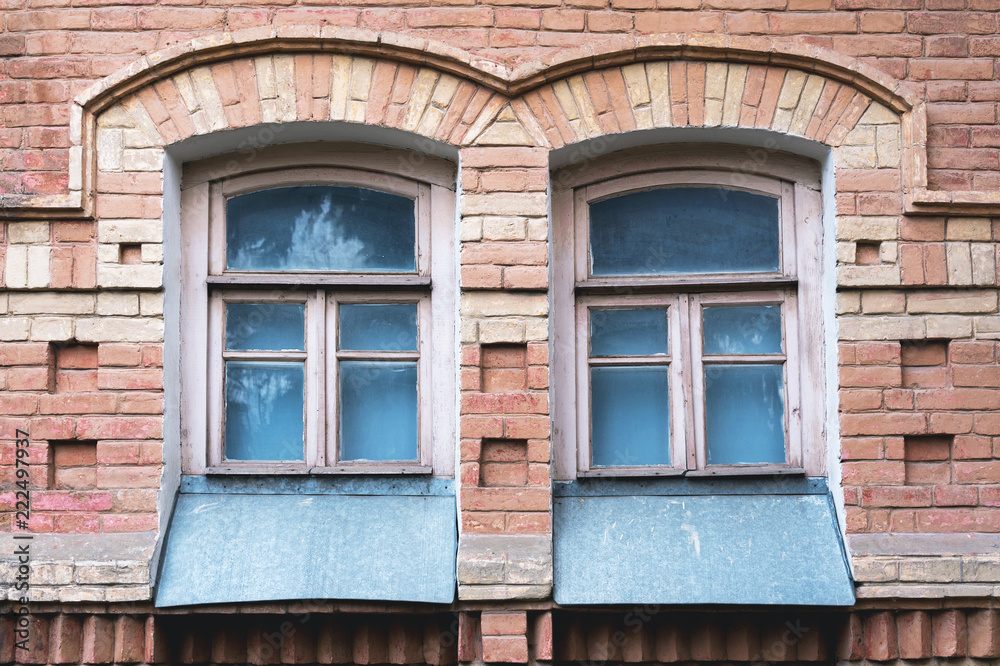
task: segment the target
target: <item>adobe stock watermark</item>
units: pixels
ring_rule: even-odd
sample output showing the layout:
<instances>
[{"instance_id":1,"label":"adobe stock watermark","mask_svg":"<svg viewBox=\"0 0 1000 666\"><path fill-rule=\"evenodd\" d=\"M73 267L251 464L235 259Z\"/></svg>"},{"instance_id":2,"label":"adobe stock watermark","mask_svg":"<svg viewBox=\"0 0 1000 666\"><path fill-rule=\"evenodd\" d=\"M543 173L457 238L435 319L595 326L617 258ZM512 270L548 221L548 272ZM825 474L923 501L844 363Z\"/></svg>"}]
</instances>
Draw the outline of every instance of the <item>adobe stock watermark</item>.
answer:
<instances>
[{"instance_id":1,"label":"adobe stock watermark","mask_svg":"<svg viewBox=\"0 0 1000 666\"><path fill-rule=\"evenodd\" d=\"M27 651L30 645L31 633L29 616L31 545L33 535L28 533L31 509L30 483L31 479L29 458L30 454L30 441L28 432L17 428L15 444L15 511L13 528L14 556L17 566L14 578L14 589L17 593L14 611L17 618L15 629L15 648Z\"/></svg>"}]
</instances>

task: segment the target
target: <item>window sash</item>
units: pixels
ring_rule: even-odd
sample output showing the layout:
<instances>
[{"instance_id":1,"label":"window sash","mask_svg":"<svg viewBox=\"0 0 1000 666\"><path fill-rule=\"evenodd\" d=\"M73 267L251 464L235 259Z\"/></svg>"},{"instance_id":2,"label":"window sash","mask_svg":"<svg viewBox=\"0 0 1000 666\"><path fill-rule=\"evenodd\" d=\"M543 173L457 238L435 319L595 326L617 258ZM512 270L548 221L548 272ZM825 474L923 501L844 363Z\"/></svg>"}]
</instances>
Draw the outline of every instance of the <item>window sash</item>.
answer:
<instances>
[{"instance_id":1,"label":"window sash","mask_svg":"<svg viewBox=\"0 0 1000 666\"><path fill-rule=\"evenodd\" d=\"M574 251L575 279L578 285L585 288L589 285L620 286L631 286L637 281L651 287L673 285L695 285L707 282L718 282L723 288L726 282L735 278L747 283L759 283L770 278L796 278L797 272L796 237L794 203L794 187L791 183L749 174L730 174L728 179L716 171L691 170L644 173L616 178L579 188L574 193L574 233L576 240ZM779 203L779 245L780 271L747 273L733 272L662 275L649 275L640 273L624 276L592 276L590 262L590 231L589 204L608 198L662 187L681 187L685 185L715 187L738 190L775 197Z\"/></svg>"},{"instance_id":2,"label":"window sash","mask_svg":"<svg viewBox=\"0 0 1000 666\"><path fill-rule=\"evenodd\" d=\"M579 441L577 463L580 476L674 475L683 473L686 467L684 405L686 400L681 347L682 311L677 295L659 296L627 296L621 297L587 296L578 299L576 314L577 384L577 410ZM591 421L592 411L590 373L591 367L627 366L634 367L647 367L666 366L668 370L668 396L670 465L640 466L596 466L592 464L593 454ZM590 356L590 310L595 309L638 309L648 307L667 308L669 353L664 355L646 356Z\"/></svg>"},{"instance_id":3,"label":"window sash","mask_svg":"<svg viewBox=\"0 0 1000 666\"><path fill-rule=\"evenodd\" d=\"M210 425L208 448L208 471L219 473L383 473L388 474L429 473L431 463L430 374L430 298L428 293L372 292L347 292L319 289L299 291L216 290L209 295L209 341L208 416ZM304 457L302 461L281 461L231 460L225 458L225 365L227 360L248 360L301 361L305 367ZM405 360L417 363L417 450L415 460L387 461L340 461L339 456L339 363L344 360ZM237 302L268 303L302 303L306 305L305 328L305 351L233 351L224 349L225 313L226 304ZM339 304L366 304L416 303L417 307L417 350L412 352L337 350Z\"/></svg>"},{"instance_id":4,"label":"window sash","mask_svg":"<svg viewBox=\"0 0 1000 666\"><path fill-rule=\"evenodd\" d=\"M577 467L579 476L638 476L786 473L800 473L802 469L799 381L794 363L798 357L797 300L794 290L760 292L710 293L694 294L676 293L636 296L578 296L576 305L577 393ZM739 365L780 364L782 368L783 420L785 459L784 463L749 463L733 465L708 465L705 378L706 367L722 363ZM591 393L591 369L595 367L621 367L665 366L669 368L670 464L641 466L594 466L593 461L593 405ZM782 353L704 355L702 312L704 307L713 305L780 305L781 311ZM654 356L590 356L590 312L595 309L614 309L665 306L668 310L670 354Z\"/></svg>"},{"instance_id":5,"label":"window sash","mask_svg":"<svg viewBox=\"0 0 1000 666\"><path fill-rule=\"evenodd\" d=\"M372 284L371 276L378 276L376 284L388 286L414 283L414 276L430 278L431 186L397 176L380 172L332 167L301 167L268 172L241 175L210 183L211 205L209 227L209 276L225 276L230 284L252 284L256 281L292 281L301 284L314 284L333 281L344 286ZM329 185L362 187L402 196L415 200L415 246L416 270L411 272L399 271L240 271L226 268L226 203L229 198L257 191L297 185Z\"/></svg>"},{"instance_id":6,"label":"window sash","mask_svg":"<svg viewBox=\"0 0 1000 666\"><path fill-rule=\"evenodd\" d=\"M327 400L325 406L326 419L329 425L325 450L328 470L359 473L364 469L393 467L405 470L424 470L431 465L431 423L430 408L431 364L427 361L431 356L431 341L428 333L431 329L430 296L382 292L376 293L338 292L332 291L326 295L325 319L328 333L325 369ZM340 460L340 413L339 378L340 363L344 360L416 361L418 381L417 400L417 458L413 461L362 461ZM378 304L417 303L417 352L405 351L352 351L339 349L339 306L343 304Z\"/></svg>"},{"instance_id":7,"label":"window sash","mask_svg":"<svg viewBox=\"0 0 1000 666\"><path fill-rule=\"evenodd\" d=\"M799 376L797 363L799 358L796 291L782 291L696 294L690 297L689 335L692 387L693 394L702 398L693 401L694 439L695 458L692 473L719 474L759 473L766 472L802 472L802 467ZM708 464L705 377L706 368L714 364L740 365L771 364L781 363L783 392L785 463L749 463L734 465ZM703 308L714 305L781 305L782 353L756 354L704 354Z\"/></svg>"},{"instance_id":8,"label":"window sash","mask_svg":"<svg viewBox=\"0 0 1000 666\"><path fill-rule=\"evenodd\" d=\"M449 478L455 473L454 441L458 434L457 403L453 400L433 400L430 396L453 396L458 389L458 376L453 370L458 346L454 319L458 298L456 270L458 236L454 233L457 175L455 162L421 153L357 143L315 142L271 146L248 154L230 153L185 164L180 185L180 230L177 256L180 271L179 312L180 373L173 399L178 401L181 466L183 474L339 474L428 474ZM219 384L212 369L222 337L210 315L212 294L244 290L301 293L317 289L375 294L398 293L429 300L434 326L421 332L434 347L433 355L422 349L421 417L434 436L421 435L422 461L416 464L333 467L328 459L323 467L291 466L216 466L210 440L221 441L216 431L221 415ZM308 184L362 186L407 196L416 200L417 271L413 273L245 273L224 271L225 199L227 195L279 186ZM316 407L320 424L325 424L325 400ZM431 274L448 278L435 281L431 298ZM429 376L431 385L422 383Z\"/></svg>"}]
</instances>

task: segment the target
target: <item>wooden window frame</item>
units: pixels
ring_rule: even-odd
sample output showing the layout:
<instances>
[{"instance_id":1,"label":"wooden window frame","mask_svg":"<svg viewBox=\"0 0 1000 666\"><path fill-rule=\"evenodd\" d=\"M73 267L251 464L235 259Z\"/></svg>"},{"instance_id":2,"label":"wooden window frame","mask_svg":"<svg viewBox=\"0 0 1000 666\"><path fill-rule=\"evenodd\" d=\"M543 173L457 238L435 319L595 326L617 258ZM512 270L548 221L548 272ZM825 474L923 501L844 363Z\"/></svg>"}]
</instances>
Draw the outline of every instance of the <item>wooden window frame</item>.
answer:
<instances>
[{"instance_id":1,"label":"wooden window frame","mask_svg":"<svg viewBox=\"0 0 1000 666\"><path fill-rule=\"evenodd\" d=\"M823 349L820 288L822 261L822 206L818 168L813 162L779 153L767 172L741 173L737 164L741 151L739 147L707 145L694 152L683 151L684 146L623 152L587 165L569 167L553 176L553 337L556 350L571 346L570 362L555 355L553 365L555 478L562 480L593 476L714 476L794 474L825 476L825 391L822 354L802 351ZM589 205L600 200L646 190L685 186L721 187L774 197L779 203L780 269L772 272L595 277L590 274ZM592 467L590 442L589 309L593 307L631 307L653 304L670 307L670 381L671 465L639 467ZM701 308L716 304L779 304L782 309L782 354L758 358L745 355L734 363L783 361L785 414L785 464L708 465L705 427L704 368L723 359L702 354ZM802 395L818 398L819 405L803 406Z\"/></svg>"},{"instance_id":2,"label":"wooden window frame","mask_svg":"<svg viewBox=\"0 0 1000 666\"><path fill-rule=\"evenodd\" d=\"M232 157L215 158L186 166L182 184L181 323L182 365L181 372L182 472L186 474L357 474L453 476L454 461L448 444L455 440L457 412L450 399L456 388L454 312L456 307L454 215L455 211L455 165L447 161L400 150L345 144L310 145L273 147L234 169ZM225 203L228 198L251 192L295 185L335 185L356 186L400 195L415 200L415 270L411 271L237 271L225 269ZM224 356L235 355L223 349L225 302L305 302L305 353L266 352L255 356L294 356L305 364L304 456L302 461L238 461L224 459ZM415 461L339 461L338 386L339 361L349 356L363 358L403 356L418 363L418 443ZM418 345L417 352L339 351L338 319L340 303L394 303L418 304ZM419 179L403 166L421 163ZM432 296L432 274L437 277Z\"/></svg>"}]
</instances>

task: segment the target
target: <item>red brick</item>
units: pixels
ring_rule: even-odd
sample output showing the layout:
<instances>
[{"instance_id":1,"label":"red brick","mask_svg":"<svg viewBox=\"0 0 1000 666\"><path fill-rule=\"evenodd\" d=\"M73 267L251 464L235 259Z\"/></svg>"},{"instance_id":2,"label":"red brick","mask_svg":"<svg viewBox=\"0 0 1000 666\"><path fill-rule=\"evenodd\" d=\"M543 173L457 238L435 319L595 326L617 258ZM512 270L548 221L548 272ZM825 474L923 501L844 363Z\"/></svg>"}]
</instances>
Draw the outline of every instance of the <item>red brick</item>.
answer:
<instances>
[{"instance_id":1,"label":"red brick","mask_svg":"<svg viewBox=\"0 0 1000 666\"><path fill-rule=\"evenodd\" d=\"M512 635L526 635L527 629L527 615L524 611L518 612L493 612L483 611L481 618L481 627L483 636Z\"/></svg>"},{"instance_id":2,"label":"red brick","mask_svg":"<svg viewBox=\"0 0 1000 666\"><path fill-rule=\"evenodd\" d=\"M83 625L83 662L90 664L111 663L114 656L114 627L111 618L91 615L85 618Z\"/></svg>"},{"instance_id":3,"label":"red brick","mask_svg":"<svg viewBox=\"0 0 1000 666\"><path fill-rule=\"evenodd\" d=\"M547 489L531 488L519 488L515 489L499 488L467 488L462 488L462 504L463 510L481 511L547 511L549 507L549 493Z\"/></svg>"},{"instance_id":4,"label":"red brick","mask_svg":"<svg viewBox=\"0 0 1000 666\"><path fill-rule=\"evenodd\" d=\"M1000 611L992 610L978 610L967 613L968 647L968 656L979 659L989 658L994 659L1000 657Z\"/></svg>"},{"instance_id":5,"label":"red brick","mask_svg":"<svg viewBox=\"0 0 1000 666\"><path fill-rule=\"evenodd\" d=\"M978 491L976 487L947 485L935 486L933 493L934 503L937 506L975 506L978 502Z\"/></svg>"},{"instance_id":6,"label":"red brick","mask_svg":"<svg viewBox=\"0 0 1000 666\"><path fill-rule=\"evenodd\" d=\"M552 615L551 611L545 611L535 615L532 621L531 644L531 658L538 661L552 661L554 657L553 642L554 635L553 630Z\"/></svg>"},{"instance_id":7,"label":"red brick","mask_svg":"<svg viewBox=\"0 0 1000 666\"><path fill-rule=\"evenodd\" d=\"M483 661L489 663L527 663L528 659L527 636L484 636L482 636Z\"/></svg>"},{"instance_id":8,"label":"red brick","mask_svg":"<svg viewBox=\"0 0 1000 666\"><path fill-rule=\"evenodd\" d=\"M487 487L514 487L523 486L527 484L528 467L526 462L520 463L486 463L482 465L480 472L481 485Z\"/></svg>"},{"instance_id":9,"label":"red brick","mask_svg":"<svg viewBox=\"0 0 1000 666\"><path fill-rule=\"evenodd\" d=\"M133 344L126 344L102 343L98 347L98 362L100 366L135 366L139 365L141 358L141 350Z\"/></svg>"},{"instance_id":10,"label":"red brick","mask_svg":"<svg viewBox=\"0 0 1000 666\"><path fill-rule=\"evenodd\" d=\"M931 622L929 614L923 611L911 611L898 614L896 619L899 655L903 659L926 659L931 657Z\"/></svg>"},{"instance_id":11,"label":"red brick","mask_svg":"<svg viewBox=\"0 0 1000 666\"><path fill-rule=\"evenodd\" d=\"M953 658L966 656L967 650L967 631L965 614L960 611L951 610L935 613L933 617L933 648L932 652L934 657L942 657Z\"/></svg>"},{"instance_id":12,"label":"red brick","mask_svg":"<svg viewBox=\"0 0 1000 666\"><path fill-rule=\"evenodd\" d=\"M864 637L865 657L877 661L885 661L897 658L898 654L896 626L892 613L886 612L876 612L865 618L864 627Z\"/></svg>"},{"instance_id":13,"label":"red brick","mask_svg":"<svg viewBox=\"0 0 1000 666\"><path fill-rule=\"evenodd\" d=\"M136 390L161 389L163 385L162 371L158 369L148 370L140 370L134 369L122 370L102 369L97 374L97 388L104 390Z\"/></svg>"},{"instance_id":14,"label":"red brick","mask_svg":"<svg viewBox=\"0 0 1000 666\"><path fill-rule=\"evenodd\" d=\"M102 531L107 532L142 532L155 531L159 528L157 514L122 514L120 515L110 514L102 516Z\"/></svg>"},{"instance_id":15,"label":"red brick","mask_svg":"<svg viewBox=\"0 0 1000 666\"><path fill-rule=\"evenodd\" d=\"M461 515L463 532L475 533L498 534L503 533L505 527L506 517L506 513L502 512L491 512L471 511L463 510Z\"/></svg>"}]
</instances>

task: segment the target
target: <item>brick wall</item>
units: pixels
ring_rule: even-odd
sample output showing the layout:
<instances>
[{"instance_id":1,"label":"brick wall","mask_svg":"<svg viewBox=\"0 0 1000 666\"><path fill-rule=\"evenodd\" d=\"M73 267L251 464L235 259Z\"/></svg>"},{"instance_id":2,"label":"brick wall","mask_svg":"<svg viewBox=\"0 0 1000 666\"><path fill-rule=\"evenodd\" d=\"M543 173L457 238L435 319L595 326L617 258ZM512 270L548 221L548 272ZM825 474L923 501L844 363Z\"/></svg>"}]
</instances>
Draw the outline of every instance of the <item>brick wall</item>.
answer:
<instances>
[{"instance_id":1,"label":"brick wall","mask_svg":"<svg viewBox=\"0 0 1000 666\"><path fill-rule=\"evenodd\" d=\"M552 562L549 294L549 157L554 149L664 127L725 127L788 134L829 146L837 169L835 193L841 468L849 541L864 609L830 618L816 641L774 660L998 658L997 613L988 610L1000 579L994 536L1000 532L1000 382L997 243L1000 232L1000 126L997 115L1000 11L993 0L629 0L451 6L143 5L47 0L5 0L0 46L0 288L0 531L12 529L15 428L28 427L32 443L33 531L57 536L98 532L123 555L85 563L53 554L32 574L38 602L146 601L163 455L163 283L162 167L165 145L223 130L277 123L333 120L399 130L453 145L460 152L460 419L458 484L461 519L458 571L460 601L497 606L462 606L455 654L428 652L428 633L405 624L358 624L331 659L373 663L436 663L483 660L746 661L782 628L763 616L749 624L661 619L624 641L612 641L624 619L549 616ZM48 638L23 663L73 663L99 647L121 663L158 662L148 609L117 618L55 606L37 616ZM242 661L257 635L242 625L230 632L177 627L181 663ZM282 659L296 664L321 649L306 631ZM12 569L0 566L0 586L10 587Z\"/></svg>"}]
</instances>

